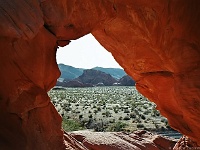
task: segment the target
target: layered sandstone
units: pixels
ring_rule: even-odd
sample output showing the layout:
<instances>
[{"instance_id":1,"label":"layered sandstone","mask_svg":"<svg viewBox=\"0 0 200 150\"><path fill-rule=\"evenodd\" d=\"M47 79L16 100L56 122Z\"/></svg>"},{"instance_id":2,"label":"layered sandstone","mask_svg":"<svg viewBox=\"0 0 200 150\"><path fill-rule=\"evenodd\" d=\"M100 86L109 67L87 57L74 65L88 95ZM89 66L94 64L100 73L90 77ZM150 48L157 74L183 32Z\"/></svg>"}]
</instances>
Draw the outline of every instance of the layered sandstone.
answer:
<instances>
[{"instance_id":1,"label":"layered sandstone","mask_svg":"<svg viewBox=\"0 0 200 150\"><path fill-rule=\"evenodd\" d=\"M152 1L142 0L84 0L84 4L77 0L40 0L36 1L30 0L0 0L0 47L1 51L0 56L0 123L0 149L63 149L74 146L64 142L63 132L61 129L61 118L50 101L47 95L47 91L54 86L59 75L59 71L55 59L57 46L65 46L72 40L76 39L88 33L92 33L95 37L106 49L112 53L114 57L130 76L134 78L138 90L152 101L156 103L162 115L168 118L170 125L175 129L186 135L199 145L200 128L199 124L200 120L200 111L199 107L200 101L200 82L199 78L200 74L200 1L196 0L156 0Z\"/></svg>"},{"instance_id":2,"label":"layered sandstone","mask_svg":"<svg viewBox=\"0 0 200 150\"><path fill-rule=\"evenodd\" d=\"M78 131L70 133L71 137L72 136L78 141L84 145L87 149L98 150L161 150L172 150L176 142L171 139L166 138L144 131L138 131L130 134L118 132L119 133L109 132L100 132L82 131ZM67 134L66 137L67 139Z\"/></svg>"}]
</instances>

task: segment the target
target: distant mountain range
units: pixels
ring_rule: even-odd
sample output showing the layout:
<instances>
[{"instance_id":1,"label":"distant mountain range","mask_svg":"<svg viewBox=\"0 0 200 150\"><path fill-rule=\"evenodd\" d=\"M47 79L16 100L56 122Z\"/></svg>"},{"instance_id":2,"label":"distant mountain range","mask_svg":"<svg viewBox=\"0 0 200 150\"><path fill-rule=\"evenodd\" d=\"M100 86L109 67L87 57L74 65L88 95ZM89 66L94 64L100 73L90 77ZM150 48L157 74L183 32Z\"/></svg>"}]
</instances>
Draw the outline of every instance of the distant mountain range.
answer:
<instances>
[{"instance_id":1,"label":"distant mountain range","mask_svg":"<svg viewBox=\"0 0 200 150\"><path fill-rule=\"evenodd\" d=\"M131 77L126 74L123 69L115 68L107 68L97 67L90 69L76 68L68 65L60 64L58 66L61 72L61 75L57 82L57 86L70 87L79 87L98 86L109 86L116 85L131 86L135 84Z\"/></svg>"},{"instance_id":2,"label":"distant mountain range","mask_svg":"<svg viewBox=\"0 0 200 150\"><path fill-rule=\"evenodd\" d=\"M61 72L61 74L60 78L62 78L66 80L71 80L76 78L80 76L83 72L83 70L86 70L81 68L76 68L68 65L62 64L58 64L58 66Z\"/></svg>"},{"instance_id":3,"label":"distant mountain range","mask_svg":"<svg viewBox=\"0 0 200 150\"><path fill-rule=\"evenodd\" d=\"M83 71L88 69L78 68L76 68L68 65L62 64L58 64L58 66L61 72L61 74L60 78L71 79L69 80L74 79L80 76L81 74L82 76ZM126 75L125 71L123 69L117 68L105 68L99 67L95 67L91 69L96 70L98 70L106 73L111 75L113 77L117 79L119 79L125 75Z\"/></svg>"},{"instance_id":4,"label":"distant mountain range","mask_svg":"<svg viewBox=\"0 0 200 150\"><path fill-rule=\"evenodd\" d=\"M109 68L95 67L96 68L92 68L92 69L101 71L111 75L113 77L117 79L118 79L122 78L125 74L126 75L125 71L123 69L117 68Z\"/></svg>"}]
</instances>

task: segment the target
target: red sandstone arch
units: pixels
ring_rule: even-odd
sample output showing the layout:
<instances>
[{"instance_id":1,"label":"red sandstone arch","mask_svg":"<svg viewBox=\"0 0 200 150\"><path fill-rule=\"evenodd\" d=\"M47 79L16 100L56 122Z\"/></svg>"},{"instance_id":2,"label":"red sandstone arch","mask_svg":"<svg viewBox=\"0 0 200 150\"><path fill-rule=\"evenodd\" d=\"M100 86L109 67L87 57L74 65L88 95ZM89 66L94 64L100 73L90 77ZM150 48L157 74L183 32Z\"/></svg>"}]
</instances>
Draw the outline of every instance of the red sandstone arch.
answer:
<instances>
[{"instance_id":1,"label":"red sandstone arch","mask_svg":"<svg viewBox=\"0 0 200 150\"><path fill-rule=\"evenodd\" d=\"M76 39L86 34L91 32L95 37L106 49L112 53L114 57L125 70L130 75L137 81L137 87L140 92L151 100L155 102L162 114L167 117L171 126L189 137L200 145L199 137L200 133L199 119L200 113L200 82L199 78L200 74L200 1L196 0L186 1L188 0L156 0L152 2L145 0L105 0L101 1L86 0L81 3L77 0L40 0L36 1L20 0L0 0L0 46L1 50L0 59L0 136L0 146L4 149L19 149L22 147L29 149L64 149L63 131L61 129L61 119L49 99L46 93L55 83L59 75L59 71L55 60L56 48L59 45L63 46L69 43L69 40Z\"/></svg>"}]
</instances>

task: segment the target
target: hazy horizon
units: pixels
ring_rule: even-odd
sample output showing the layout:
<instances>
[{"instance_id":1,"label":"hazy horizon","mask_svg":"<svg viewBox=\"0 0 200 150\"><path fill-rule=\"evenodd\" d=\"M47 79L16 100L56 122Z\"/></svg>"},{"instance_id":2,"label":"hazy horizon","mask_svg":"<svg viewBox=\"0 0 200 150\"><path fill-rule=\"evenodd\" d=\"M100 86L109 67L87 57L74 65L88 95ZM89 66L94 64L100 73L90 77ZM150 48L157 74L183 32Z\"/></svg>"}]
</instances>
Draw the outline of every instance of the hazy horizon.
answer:
<instances>
[{"instance_id":1,"label":"hazy horizon","mask_svg":"<svg viewBox=\"0 0 200 150\"><path fill-rule=\"evenodd\" d=\"M89 34L76 40L72 40L70 44L64 47L59 47L57 51L56 57L58 65L59 64L63 64L75 67L75 68L79 68L90 69L95 67L110 68L118 68L123 69L115 60L110 52L108 52L105 48L101 46L98 42L93 36L92 34Z\"/></svg>"},{"instance_id":2,"label":"hazy horizon","mask_svg":"<svg viewBox=\"0 0 200 150\"><path fill-rule=\"evenodd\" d=\"M103 68L107 68L120 69L124 69L122 67L118 68L120 67L116 68L117 67L113 68L115 67L105 67L97 66L90 68L77 67L70 65L62 63L57 63L59 64L57 65L62 64L76 68L83 69L90 69L98 67Z\"/></svg>"}]
</instances>

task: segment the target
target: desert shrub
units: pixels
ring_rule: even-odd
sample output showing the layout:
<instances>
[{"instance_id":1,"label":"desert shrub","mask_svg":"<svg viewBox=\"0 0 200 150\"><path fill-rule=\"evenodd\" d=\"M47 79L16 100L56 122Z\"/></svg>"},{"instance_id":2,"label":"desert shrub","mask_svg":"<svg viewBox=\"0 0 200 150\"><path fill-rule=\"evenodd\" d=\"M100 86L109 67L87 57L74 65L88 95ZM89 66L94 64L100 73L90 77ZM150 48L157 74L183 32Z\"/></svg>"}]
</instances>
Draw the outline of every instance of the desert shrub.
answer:
<instances>
[{"instance_id":1,"label":"desert shrub","mask_svg":"<svg viewBox=\"0 0 200 150\"><path fill-rule=\"evenodd\" d=\"M125 99L127 100L131 100L131 96L129 96Z\"/></svg>"},{"instance_id":2,"label":"desert shrub","mask_svg":"<svg viewBox=\"0 0 200 150\"><path fill-rule=\"evenodd\" d=\"M78 114L79 113L80 113L79 109L78 111L74 112Z\"/></svg>"},{"instance_id":3,"label":"desert shrub","mask_svg":"<svg viewBox=\"0 0 200 150\"><path fill-rule=\"evenodd\" d=\"M72 131L83 130L84 128L79 121L75 120L69 119L64 118L62 122L62 128L66 131Z\"/></svg>"},{"instance_id":4,"label":"desert shrub","mask_svg":"<svg viewBox=\"0 0 200 150\"><path fill-rule=\"evenodd\" d=\"M96 110L101 111L101 108L99 107L96 108L98 109Z\"/></svg>"},{"instance_id":5,"label":"desert shrub","mask_svg":"<svg viewBox=\"0 0 200 150\"><path fill-rule=\"evenodd\" d=\"M94 109L96 110L92 111L96 114L97 114L98 110Z\"/></svg>"},{"instance_id":6,"label":"desert shrub","mask_svg":"<svg viewBox=\"0 0 200 150\"><path fill-rule=\"evenodd\" d=\"M115 121L115 119L111 119L110 118L109 123L114 123Z\"/></svg>"},{"instance_id":7,"label":"desert shrub","mask_svg":"<svg viewBox=\"0 0 200 150\"><path fill-rule=\"evenodd\" d=\"M160 116L160 112L156 109L156 107L155 105L152 109L152 116L157 117L155 116Z\"/></svg>"},{"instance_id":8,"label":"desert shrub","mask_svg":"<svg viewBox=\"0 0 200 150\"><path fill-rule=\"evenodd\" d=\"M166 128L162 126L160 129L161 131L165 131L166 129Z\"/></svg>"},{"instance_id":9,"label":"desert shrub","mask_svg":"<svg viewBox=\"0 0 200 150\"><path fill-rule=\"evenodd\" d=\"M105 112L106 117L111 117L111 113L108 111Z\"/></svg>"},{"instance_id":10,"label":"desert shrub","mask_svg":"<svg viewBox=\"0 0 200 150\"><path fill-rule=\"evenodd\" d=\"M107 109L112 110L113 108L112 107L108 107Z\"/></svg>"},{"instance_id":11,"label":"desert shrub","mask_svg":"<svg viewBox=\"0 0 200 150\"><path fill-rule=\"evenodd\" d=\"M147 109L144 113L145 115L149 115L147 114L152 113L148 110Z\"/></svg>"},{"instance_id":12,"label":"desert shrub","mask_svg":"<svg viewBox=\"0 0 200 150\"><path fill-rule=\"evenodd\" d=\"M152 117L147 115L151 115L159 118L156 123L159 125L159 129L161 128L160 125L162 125L166 128L168 125L167 121L161 117L159 111L155 110L156 105L147 101L144 97L137 93L137 91L131 87L103 87L99 88L68 88L64 90L56 91L49 91L51 99L57 110L65 119L70 119L77 118L82 124L84 126L88 125L88 127L94 129L97 122L101 122L97 130L98 131L107 131L108 128L110 124L114 124L110 120L113 118L117 121L127 122L123 120L124 116L132 118L132 122L139 124L143 123L148 123L152 125L156 124L152 122ZM105 119L103 123L103 128L101 121L98 119ZM105 117L113 114L114 113L113 117ZM93 117L89 118L92 113ZM124 114L120 117L121 113ZM109 105L113 103L115 105ZM111 114L108 113L110 110ZM158 124L161 122L163 124ZM86 114L86 117L83 116ZM140 115L144 115L144 117ZM109 109L112 108L112 110Z\"/></svg>"},{"instance_id":13,"label":"desert shrub","mask_svg":"<svg viewBox=\"0 0 200 150\"><path fill-rule=\"evenodd\" d=\"M161 122L165 123L166 126L168 124L168 120L166 118L162 118L161 121Z\"/></svg>"},{"instance_id":14,"label":"desert shrub","mask_svg":"<svg viewBox=\"0 0 200 150\"><path fill-rule=\"evenodd\" d=\"M135 109L136 108L131 106L131 111L134 111Z\"/></svg>"},{"instance_id":15,"label":"desert shrub","mask_svg":"<svg viewBox=\"0 0 200 150\"><path fill-rule=\"evenodd\" d=\"M72 113L76 113L76 110L71 110Z\"/></svg>"},{"instance_id":16,"label":"desert shrub","mask_svg":"<svg viewBox=\"0 0 200 150\"><path fill-rule=\"evenodd\" d=\"M153 124L154 124L156 129L159 129L159 125L155 122L153 120Z\"/></svg>"},{"instance_id":17,"label":"desert shrub","mask_svg":"<svg viewBox=\"0 0 200 150\"><path fill-rule=\"evenodd\" d=\"M66 98L66 96L63 92L61 95L60 93L60 97L62 100Z\"/></svg>"},{"instance_id":18,"label":"desert shrub","mask_svg":"<svg viewBox=\"0 0 200 150\"><path fill-rule=\"evenodd\" d=\"M136 117L135 113L131 112L130 114L130 118L136 118Z\"/></svg>"},{"instance_id":19,"label":"desert shrub","mask_svg":"<svg viewBox=\"0 0 200 150\"><path fill-rule=\"evenodd\" d=\"M118 109L114 109L114 112L117 113L118 113Z\"/></svg>"},{"instance_id":20,"label":"desert shrub","mask_svg":"<svg viewBox=\"0 0 200 150\"><path fill-rule=\"evenodd\" d=\"M137 128L144 128L144 125L140 123L141 124L137 124Z\"/></svg>"},{"instance_id":21,"label":"desert shrub","mask_svg":"<svg viewBox=\"0 0 200 150\"><path fill-rule=\"evenodd\" d=\"M123 131L123 128L127 126L127 124L119 121L119 122L114 123L109 126L108 131L115 132Z\"/></svg>"},{"instance_id":22,"label":"desert shrub","mask_svg":"<svg viewBox=\"0 0 200 150\"><path fill-rule=\"evenodd\" d=\"M165 123L166 121L166 119L165 118L161 118L161 122Z\"/></svg>"},{"instance_id":23,"label":"desert shrub","mask_svg":"<svg viewBox=\"0 0 200 150\"><path fill-rule=\"evenodd\" d=\"M69 107L65 107L64 110L67 111L71 111L71 108Z\"/></svg>"},{"instance_id":24,"label":"desert shrub","mask_svg":"<svg viewBox=\"0 0 200 150\"><path fill-rule=\"evenodd\" d=\"M147 118L145 116L141 114L141 116L140 114L141 119L145 120Z\"/></svg>"},{"instance_id":25,"label":"desert shrub","mask_svg":"<svg viewBox=\"0 0 200 150\"><path fill-rule=\"evenodd\" d=\"M84 126L88 123L88 119L83 117L80 121L81 126L86 127Z\"/></svg>"},{"instance_id":26,"label":"desert shrub","mask_svg":"<svg viewBox=\"0 0 200 150\"><path fill-rule=\"evenodd\" d=\"M143 108L146 109L149 107L147 105L143 105Z\"/></svg>"},{"instance_id":27,"label":"desert shrub","mask_svg":"<svg viewBox=\"0 0 200 150\"><path fill-rule=\"evenodd\" d=\"M89 118L93 118L92 114L91 114L87 117Z\"/></svg>"},{"instance_id":28,"label":"desert shrub","mask_svg":"<svg viewBox=\"0 0 200 150\"><path fill-rule=\"evenodd\" d=\"M83 115L81 113L79 116L79 119L82 119L83 117Z\"/></svg>"},{"instance_id":29,"label":"desert shrub","mask_svg":"<svg viewBox=\"0 0 200 150\"><path fill-rule=\"evenodd\" d=\"M130 120L130 117L128 115L124 117L123 120Z\"/></svg>"},{"instance_id":30,"label":"desert shrub","mask_svg":"<svg viewBox=\"0 0 200 150\"><path fill-rule=\"evenodd\" d=\"M134 120L138 123L141 123L141 120L138 118L137 118Z\"/></svg>"},{"instance_id":31,"label":"desert shrub","mask_svg":"<svg viewBox=\"0 0 200 150\"><path fill-rule=\"evenodd\" d=\"M102 122L98 122L95 124L94 131L98 132L102 132L105 131L105 126L104 128L103 120Z\"/></svg>"},{"instance_id":32,"label":"desert shrub","mask_svg":"<svg viewBox=\"0 0 200 150\"><path fill-rule=\"evenodd\" d=\"M121 117L120 115L119 120L122 120L122 116Z\"/></svg>"},{"instance_id":33,"label":"desert shrub","mask_svg":"<svg viewBox=\"0 0 200 150\"><path fill-rule=\"evenodd\" d=\"M139 111L136 109L134 110L136 115L139 115Z\"/></svg>"},{"instance_id":34,"label":"desert shrub","mask_svg":"<svg viewBox=\"0 0 200 150\"><path fill-rule=\"evenodd\" d=\"M113 111L116 113L118 113L118 109L119 109L116 105L114 108L113 106Z\"/></svg>"},{"instance_id":35,"label":"desert shrub","mask_svg":"<svg viewBox=\"0 0 200 150\"><path fill-rule=\"evenodd\" d=\"M130 112L127 108L126 110L125 108L124 113L130 113Z\"/></svg>"}]
</instances>

